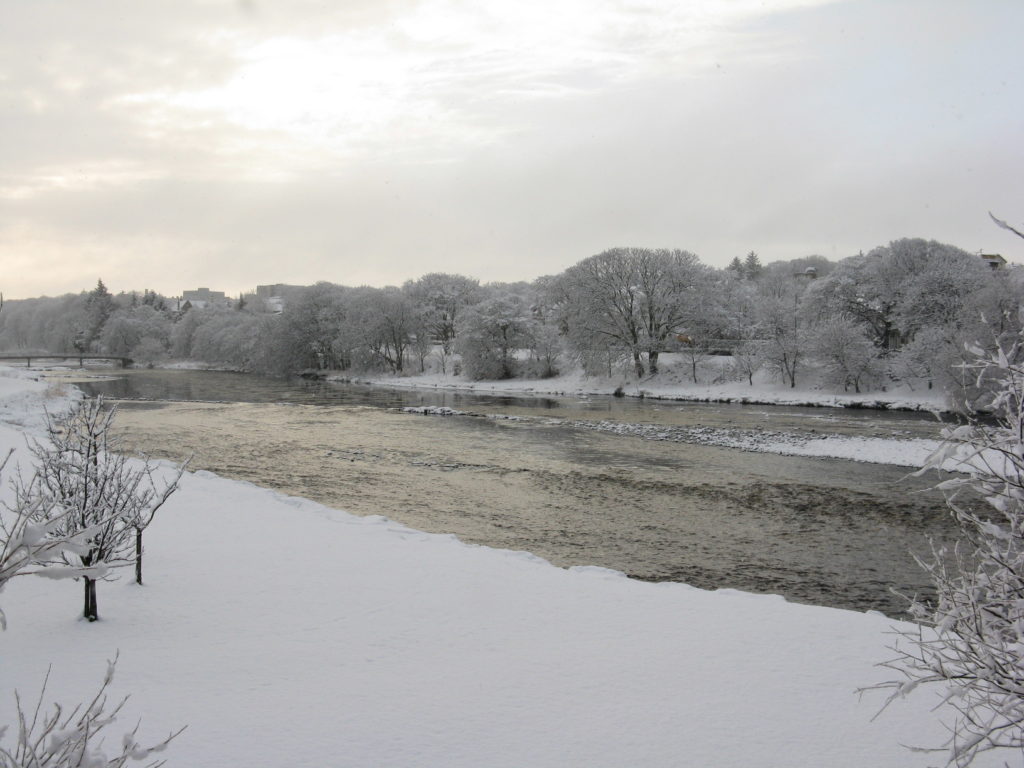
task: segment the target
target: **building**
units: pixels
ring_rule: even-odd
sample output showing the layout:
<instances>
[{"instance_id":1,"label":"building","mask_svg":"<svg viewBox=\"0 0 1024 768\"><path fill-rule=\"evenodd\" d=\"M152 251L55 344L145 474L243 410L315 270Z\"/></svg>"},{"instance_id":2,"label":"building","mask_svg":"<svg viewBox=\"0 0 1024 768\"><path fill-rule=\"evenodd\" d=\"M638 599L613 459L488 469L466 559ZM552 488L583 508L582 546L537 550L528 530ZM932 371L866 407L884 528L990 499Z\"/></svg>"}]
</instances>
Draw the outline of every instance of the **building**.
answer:
<instances>
[{"instance_id":1,"label":"building","mask_svg":"<svg viewBox=\"0 0 1024 768\"><path fill-rule=\"evenodd\" d=\"M282 313L288 294L305 286L301 286L282 284L272 284L270 285L258 285L255 292L256 298L262 300L267 308L274 313Z\"/></svg>"},{"instance_id":2,"label":"building","mask_svg":"<svg viewBox=\"0 0 1024 768\"><path fill-rule=\"evenodd\" d=\"M212 304L230 305L231 301L226 296L224 292L218 291L211 291L209 288L201 287L194 290L184 290L181 297L178 302L179 309L187 303L191 306L197 308L202 308Z\"/></svg>"},{"instance_id":3,"label":"building","mask_svg":"<svg viewBox=\"0 0 1024 768\"><path fill-rule=\"evenodd\" d=\"M224 292L216 291L211 291L209 288L201 287L194 290L184 290L182 293L182 301L188 301L195 305L197 301L209 303L216 301L223 301L227 298Z\"/></svg>"},{"instance_id":4,"label":"building","mask_svg":"<svg viewBox=\"0 0 1024 768\"><path fill-rule=\"evenodd\" d=\"M988 254L980 253L979 255L981 259L985 261L992 269L997 270L1005 269L1007 266L1007 260L999 254Z\"/></svg>"}]
</instances>

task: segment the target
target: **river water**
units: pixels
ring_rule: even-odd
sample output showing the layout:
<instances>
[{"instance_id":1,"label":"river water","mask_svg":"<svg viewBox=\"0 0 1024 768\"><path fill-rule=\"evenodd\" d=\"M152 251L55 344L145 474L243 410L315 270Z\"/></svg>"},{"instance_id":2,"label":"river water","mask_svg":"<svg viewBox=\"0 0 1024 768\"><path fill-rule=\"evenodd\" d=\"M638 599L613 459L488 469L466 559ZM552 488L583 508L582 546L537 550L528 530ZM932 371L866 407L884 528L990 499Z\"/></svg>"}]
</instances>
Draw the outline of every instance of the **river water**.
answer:
<instances>
[{"instance_id":1,"label":"river water","mask_svg":"<svg viewBox=\"0 0 1024 768\"><path fill-rule=\"evenodd\" d=\"M601 397L507 397L465 393L376 388L212 372L129 370L79 384L85 391L118 400L117 428L126 448L160 458L179 459L192 455L192 466L308 498L358 514L380 514L421 530L456 534L466 542L533 552L559 565L602 565L641 579L683 581L703 588L732 588L783 595L794 601L902 615L907 602L891 592L927 594L929 584L910 553L928 551L928 535L949 544L955 531L939 495L925 490L936 480L909 477L905 468L830 459L794 457L643 437L652 433L630 425L659 425L667 430L697 427L893 437L936 437L939 426L933 417L921 414L816 408L700 404ZM410 414L401 408L440 405L473 414L449 416Z\"/></svg>"}]
</instances>

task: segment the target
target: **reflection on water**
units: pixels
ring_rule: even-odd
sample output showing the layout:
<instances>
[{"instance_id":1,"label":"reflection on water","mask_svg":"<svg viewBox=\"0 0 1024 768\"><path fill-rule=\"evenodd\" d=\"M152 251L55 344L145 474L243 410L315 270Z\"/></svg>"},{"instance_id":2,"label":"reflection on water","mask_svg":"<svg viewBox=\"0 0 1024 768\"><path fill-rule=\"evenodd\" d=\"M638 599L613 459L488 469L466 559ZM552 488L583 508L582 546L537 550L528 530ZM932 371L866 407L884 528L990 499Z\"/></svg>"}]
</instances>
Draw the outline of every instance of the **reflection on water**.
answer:
<instances>
[{"instance_id":1,"label":"reflection on water","mask_svg":"<svg viewBox=\"0 0 1024 768\"><path fill-rule=\"evenodd\" d=\"M91 384L86 389L113 397L146 399L122 403L118 427L131 448L175 460L194 453L193 466L313 499L360 514L382 514L419 529L454 533L467 542L531 551L561 565L600 564L648 580L677 580L708 588L729 587L780 594L805 602L900 614L906 603L888 591L923 592L928 586L908 550L926 551L928 533L946 540L954 531L940 499L929 493L911 493L931 483L906 477L904 469L842 461L788 457L685 444L651 441L572 427L562 420L607 419L677 425L701 424L872 435L934 436L938 426L927 416L824 409L638 403L610 398L514 398L465 393L408 391L261 379L234 373L133 371L121 378ZM411 415L394 410L409 405L436 405L506 416L559 416L524 421Z\"/></svg>"}]
</instances>

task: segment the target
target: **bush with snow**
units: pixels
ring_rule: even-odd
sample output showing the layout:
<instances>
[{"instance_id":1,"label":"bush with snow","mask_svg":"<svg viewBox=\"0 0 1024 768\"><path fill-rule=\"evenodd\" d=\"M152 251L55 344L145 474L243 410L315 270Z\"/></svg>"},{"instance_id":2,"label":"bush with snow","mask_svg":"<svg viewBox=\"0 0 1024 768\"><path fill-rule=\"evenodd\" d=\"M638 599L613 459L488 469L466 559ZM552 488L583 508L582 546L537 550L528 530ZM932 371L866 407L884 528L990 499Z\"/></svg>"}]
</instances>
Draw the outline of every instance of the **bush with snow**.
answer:
<instances>
[{"instance_id":1,"label":"bush with snow","mask_svg":"<svg viewBox=\"0 0 1024 768\"><path fill-rule=\"evenodd\" d=\"M28 481L19 476L15 484L16 510L32 510L36 520L46 525L49 534L59 540L80 540L84 545L73 550L61 549L60 558L67 565L75 567L84 585L83 617L90 621L99 619L95 583L106 577L108 567L135 560L136 580L141 584L142 533L152 521L156 512L176 489L183 467L171 481L161 486L154 478L153 469L147 462L138 467L117 451L117 443L111 431L116 409L105 407L102 398L77 403L66 416L47 418L47 440L30 442L30 450L36 460L35 472Z\"/></svg>"},{"instance_id":2,"label":"bush with snow","mask_svg":"<svg viewBox=\"0 0 1024 768\"><path fill-rule=\"evenodd\" d=\"M961 529L965 546L948 556L937 550L930 562L919 561L933 579L938 594L933 602L915 602L911 610L924 626L898 632L896 658L884 664L902 676L881 686L893 690L888 703L925 683L945 687L944 702L957 713L947 746L950 765L967 766L982 751L1006 748L1024 755L1024 361L1024 333L1014 347L987 355L979 348L973 348L974 361L970 366L979 389L991 393L987 404L995 418L994 424L976 422L944 430L944 444L930 457L925 469L954 465L966 475L944 481L938 487L947 493L948 506Z\"/></svg>"},{"instance_id":3,"label":"bush with snow","mask_svg":"<svg viewBox=\"0 0 1024 768\"><path fill-rule=\"evenodd\" d=\"M109 756L104 747L104 730L114 723L128 697L111 707L108 703L107 690L112 681L117 658L108 663L106 675L98 691L89 702L68 708L54 702L45 712L43 702L49 675L42 686L37 702L27 710L16 691L18 720L12 745L3 743L11 728L0 725L0 768L121 768L131 762L147 760L146 768L157 768L164 762L148 760L152 755L162 752L183 728L153 746L144 747L136 741L137 726L124 734L119 745ZM20 505L8 510L0 530L0 591L15 576L27 573L49 576L83 577L86 570L95 575L103 563L95 563L90 569L55 567L47 565L71 551L80 557L88 553L91 530L85 530L69 537L57 532L61 524L60 515L43 524L38 522L40 500L27 505ZM7 627L0 609L0 630ZM1 471L9 458L9 453L0 464Z\"/></svg>"}]
</instances>

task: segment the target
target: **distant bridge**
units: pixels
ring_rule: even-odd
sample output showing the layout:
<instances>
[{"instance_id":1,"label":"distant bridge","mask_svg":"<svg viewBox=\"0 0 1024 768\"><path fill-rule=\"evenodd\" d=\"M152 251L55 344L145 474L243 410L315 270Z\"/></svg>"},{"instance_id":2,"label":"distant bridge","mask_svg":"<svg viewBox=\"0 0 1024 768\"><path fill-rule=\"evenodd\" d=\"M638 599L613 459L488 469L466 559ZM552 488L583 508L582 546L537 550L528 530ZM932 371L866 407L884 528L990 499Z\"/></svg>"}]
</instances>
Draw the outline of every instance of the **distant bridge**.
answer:
<instances>
[{"instance_id":1,"label":"distant bridge","mask_svg":"<svg viewBox=\"0 0 1024 768\"><path fill-rule=\"evenodd\" d=\"M26 367L31 367L32 360L53 360L57 361L78 360L79 367L83 367L85 361L94 361L98 360L118 362L122 368L128 367L133 362L130 358L112 355L89 355L77 353L62 354L58 353L12 354L0 354L0 361L13 360L17 361L26 360Z\"/></svg>"}]
</instances>

